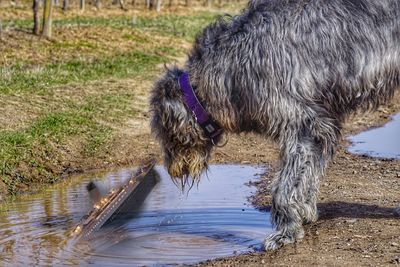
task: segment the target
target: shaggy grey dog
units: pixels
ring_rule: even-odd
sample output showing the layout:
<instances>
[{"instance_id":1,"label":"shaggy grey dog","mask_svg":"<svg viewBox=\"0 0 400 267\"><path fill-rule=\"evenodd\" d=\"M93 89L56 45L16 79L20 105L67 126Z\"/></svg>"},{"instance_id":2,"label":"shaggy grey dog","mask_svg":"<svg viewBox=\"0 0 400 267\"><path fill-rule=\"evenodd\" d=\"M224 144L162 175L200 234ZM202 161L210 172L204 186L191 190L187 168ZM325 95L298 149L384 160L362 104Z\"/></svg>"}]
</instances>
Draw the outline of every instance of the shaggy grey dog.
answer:
<instances>
[{"instance_id":1,"label":"shaggy grey dog","mask_svg":"<svg viewBox=\"0 0 400 267\"><path fill-rule=\"evenodd\" d=\"M183 70L177 68L169 69L153 88L151 97L152 131L160 142L165 158L165 163L171 176L186 180L189 175L196 179L207 166L211 151L218 140L211 137L198 121L197 114L189 104L183 88L188 85L181 81L182 75L188 75L194 92L205 110L215 123L215 127L221 127L225 133L254 132L279 142L281 152L281 166L276 175L272 190L272 221L278 230L265 240L265 249L275 249L302 237L304 233L302 225L317 220L316 204L319 180L323 175L340 136L341 124L348 114L358 109L364 110L376 107L390 99L400 84L400 0L255 0L249 2L247 7L240 15L229 18L223 18L206 28L197 38Z\"/></svg>"}]
</instances>

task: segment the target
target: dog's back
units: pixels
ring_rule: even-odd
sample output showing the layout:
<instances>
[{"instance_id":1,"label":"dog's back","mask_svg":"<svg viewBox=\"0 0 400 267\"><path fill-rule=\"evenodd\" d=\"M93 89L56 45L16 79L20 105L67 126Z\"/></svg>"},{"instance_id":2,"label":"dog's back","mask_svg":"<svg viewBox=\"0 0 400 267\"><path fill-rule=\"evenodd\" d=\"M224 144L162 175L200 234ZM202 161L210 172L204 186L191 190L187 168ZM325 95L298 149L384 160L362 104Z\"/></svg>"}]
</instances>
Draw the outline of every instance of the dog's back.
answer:
<instances>
[{"instance_id":1,"label":"dog's back","mask_svg":"<svg viewBox=\"0 0 400 267\"><path fill-rule=\"evenodd\" d=\"M235 99L234 95L241 95L242 89L259 97L261 89L267 99L259 98L260 103L247 103L257 107L269 99L283 99L282 94L289 95L300 102L319 103L338 119L342 120L348 113L358 108L366 109L377 106L389 99L400 84L400 1L396 0L269 0L255 0L249 2L248 8L240 15L227 20L223 19L207 28L198 37L189 59L189 66L193 75L193 82L204 87L202 91L207 92L217 87L225 88L227 92L232 92L232 101L244 101L240 98ZM219 74L223 79L208 79ZM203 93L206 98L209 93Z\"/></svg>"}]
</instances>

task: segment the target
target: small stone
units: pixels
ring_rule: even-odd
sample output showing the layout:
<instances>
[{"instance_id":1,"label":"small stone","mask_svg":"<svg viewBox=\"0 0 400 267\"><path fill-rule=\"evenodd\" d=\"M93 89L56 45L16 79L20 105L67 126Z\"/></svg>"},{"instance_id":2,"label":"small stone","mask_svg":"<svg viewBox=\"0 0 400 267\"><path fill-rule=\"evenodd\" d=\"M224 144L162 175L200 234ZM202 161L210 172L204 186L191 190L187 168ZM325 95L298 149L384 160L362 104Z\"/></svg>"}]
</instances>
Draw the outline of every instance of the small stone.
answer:
<instances>
[{"instance_id":1,"label":"small stone","mask_svg":"<svg viewBox=\"0 0 400 267\"><path fill-rule=\"evenodd\" d=\"M394 242L393 242L389 244L392 246L397 247L400 245L398 243Z\"/></svg>"},{"instance_id":2,"label":"small stone","mask_svg":"<svg viewBox=\"0 0 400 267\"><path fill-rule=\"evenodd\" d=\"M350 220L346 220L346 222L352 224L357 222L357 219L348 219Z\"/></svg>"},{"instance_id":3,"label":"small stone","mask_svg":"<svg viewBox=\"0 0 400 267\"><path fill-rule=\"evenodd\" d=\"M400 264L400 256L399 256L395 258L391 261L391 263L396 264Z\"/></svg>"},{"instance_id":4,"label":"small stone","mask_svg":"<svg viewBox=\"0 0 400 267\"><path fill-rule=\"evenodd\" d=\"M260 263L265 264L265 260L264 259L260 261L262 262Z\"/></svg>"}]
</instances>

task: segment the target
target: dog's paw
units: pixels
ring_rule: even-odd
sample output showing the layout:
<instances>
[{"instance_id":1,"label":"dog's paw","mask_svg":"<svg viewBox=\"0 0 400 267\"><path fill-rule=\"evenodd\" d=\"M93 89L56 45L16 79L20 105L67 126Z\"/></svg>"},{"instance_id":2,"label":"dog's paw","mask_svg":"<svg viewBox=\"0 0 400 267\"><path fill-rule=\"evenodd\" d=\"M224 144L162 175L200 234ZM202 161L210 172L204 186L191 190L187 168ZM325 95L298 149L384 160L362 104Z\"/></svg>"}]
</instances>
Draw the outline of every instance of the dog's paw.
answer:
<instances>
[{"instance_id":1,"label":"dog's paw","mask_svg":"<svg viewBox=\"0 0 400 267\"><path fill-rule=\"evenodd\" d=\"M310 213L306 215L303 219L303 224L309 224L313 223L317 221L319 216L318 217L318 212L316 211L311 213Z\"/></svg>"},{"instance_id":2,"label":"dog's paw","mask_svg":"<svg viewBox=\"0 0 400 267\"><path fill-rule=\"evenodd\" d=\"M269 251L278 249L282 247L284 245L293 243L300 239L304 237L304 229L300 229L295 232L283 231L279 231L275 233L272 234L265 239L264 243L264 247L265 251Z\"/></svg>"}]
</instances>

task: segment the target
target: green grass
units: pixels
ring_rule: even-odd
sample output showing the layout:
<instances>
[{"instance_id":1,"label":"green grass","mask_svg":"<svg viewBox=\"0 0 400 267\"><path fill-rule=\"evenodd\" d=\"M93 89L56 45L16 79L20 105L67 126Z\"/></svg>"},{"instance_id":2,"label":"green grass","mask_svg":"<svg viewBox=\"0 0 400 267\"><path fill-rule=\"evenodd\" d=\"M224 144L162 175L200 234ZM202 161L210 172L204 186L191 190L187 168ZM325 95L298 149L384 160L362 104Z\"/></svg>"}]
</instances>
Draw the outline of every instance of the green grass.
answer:
<instances>
[{"instance_id":1,"label":"green grass","mask_svg":"<svg viewBox=\"0 0 400 267\"><path fill-rule=\"evenodd\" d=\"M224 14L223 12L214 12L200 11L190 15L164 14L153 18L145 17L128 17L124 16L108 18L96 17L77 17L61 19L56 19L52 22L54 27L84 27L105 26L118 29L123 28L135 29L160 35L167 36L174 36L183 37L188 41L193 39L205 26L218 17ZM28 19L22 19L18 20L8 21L3 22L3 28L21 28L30 29L34 26L32 20Z\"/></svg>"},{"instance_id":2,"label":"green grass","mask_svg":"<svg viewBox=\"0 0 400 267\"><path fill-rule=\"evenodd\" d=\"M49 112L35 120L27 128L11 131L0 131L0 175L2 180L6 185L10 194L17 192L20 184L28 184L32 182L56 182L58 177L49 166L59 165L59 153L58 149L62 149L70 140L77 139L80 145L80 151L76 151L84 157L94 157L113 136L114 129L107 125L117 126L127 118L133 118L138 114L133 103L135 96L135 92L107 92L93 96L89 96L81 103L64 103L70 108L65 112ZM34 174L26 170L35 169Z\"/></svg>"},{"instance_id":3,"label":"green grass","mask_svg":"<svg viewBox=\"0 0 400 267\"><path fill-rule=\"evenodd\" d=\"M168 61L168 57L136 51L132 51L111 57L100 59L96 59L92 61L78 60L72 60L64 63L50 64L37 67L32 67L21 64L17 64L12 66L0 67L0 93L6 94L20 91L39 92L46 90L52 86L57 85L62 85L74 82L85 82L94 80L98 80L110 77L117 78L123 78L133 76L138 73L142 73L153 68L157 64ZM173 48L162 48L163 51L173 50Z\"/></svg>"},{"instance_id":4,"label":"green grass","mask_svg":"<svg viewBox=\"0 0 400 267\"><path fill-rule=\"evenodd\" d=\"M39 119L26 129L14 131L4 131L0 132L0 157L2 164L0 167L0 173L4 183L8 186L9 193L14 193L18 184L28 182L31 180L41 181L40 177L46 177L47 182L57 180L56 176L48 166L52 164L57 164L57 152L55 147L63 147L66 141L74 137L78 137L81 139L82 149L81 153L87 156L94 156L99 147L105 143L111 135L112 131L110 127L105 126L97 122L95 112L81 110L59 113L51 113ZM31 168L36 170L35 176L26 172L26 168ZM21 169L21 163L27 167Z\"/></svg>"},{"instance_id":5,"label":"green grass","mask_svg":"<svg viewBox=\"0 0 400 267\"><path fill-rule=\"evenodd\" d=\"M77 41L72 40L63 42L55 41L50 43L47 49L64 53L73 53L78 49L84 48L90 51L99 51L98 56L87 58L82 54L83 58L43 65L36 65L34 59L24 60L5 66L0 66L0 93L6 94L21 91L41 92L55 85L62 85L74 82L78 83L111 77L124 78L162 62L168 62L170 57L175 57L183 51L172 44L167 46L159 45L147 51L137 51L133 48L130 52L103 57L99 44L83 40ZM54 27L83 27L104 26L116 28L129 28L136 29L156 35L171 36L191 41L202 28L222 13L206 12L202 11L190 16L186 16L171 14L152 18L142 17L135 18L121 17L108 18L90 17L77 17L58 20L54 20ZM25 19L4 22L4 27L27 28L32 27L32 21ZM151 38L138 34L124 33L123 38L127 40L142 43L152 42Z\"/></svg>"}]
</instances>

